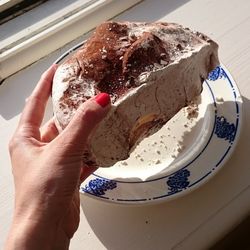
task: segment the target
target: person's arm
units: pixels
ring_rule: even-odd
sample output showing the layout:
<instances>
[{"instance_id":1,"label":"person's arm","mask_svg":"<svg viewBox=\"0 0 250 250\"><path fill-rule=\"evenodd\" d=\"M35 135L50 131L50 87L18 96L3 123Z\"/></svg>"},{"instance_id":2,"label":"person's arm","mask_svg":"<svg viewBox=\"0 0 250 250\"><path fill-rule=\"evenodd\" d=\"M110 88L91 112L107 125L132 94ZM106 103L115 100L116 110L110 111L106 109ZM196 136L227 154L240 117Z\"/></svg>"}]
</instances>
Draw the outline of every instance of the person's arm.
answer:
<instances>
[{"instance_id":1,"label":"person's arm","mask_svg":"<svg viewBox=\"0 0 250 250\"><path fill-rule=\"evenodd\" d=\"M42 76L35 89L27 101L15 133L9 144L9 149L10 153L15 186L15 205L12 223L4 249L67 249L69 245L70 240L77 229L79 224L79 218L80 206L78 189L80 184L88 175L92 173L95 169L83 166L82 161L82 153L85 147L89 135L99 122L103 119L110 109L110 99L108 95L104 93L87 101L80 106L73 118L65 130L59 134L54 123L53 119L40 128L44 115L46 104L50 94L53 76L57 67L53 64Z\"/></svg>"}]
</instances>

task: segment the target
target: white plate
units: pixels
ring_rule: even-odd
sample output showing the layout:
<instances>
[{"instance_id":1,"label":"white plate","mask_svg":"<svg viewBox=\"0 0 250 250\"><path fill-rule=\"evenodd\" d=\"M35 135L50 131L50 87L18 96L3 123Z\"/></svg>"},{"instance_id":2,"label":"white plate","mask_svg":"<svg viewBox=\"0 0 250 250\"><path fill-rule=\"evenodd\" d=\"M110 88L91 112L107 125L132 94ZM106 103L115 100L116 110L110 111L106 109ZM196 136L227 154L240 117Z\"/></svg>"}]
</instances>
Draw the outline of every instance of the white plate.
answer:
<instances>
[{"instance_id":1,"label":"white plate","mask_svg":"<svg viewBox=\"0 0 250 250\"><path fill-rule=\"evenodd\" d=\"M229 73L223 65L215 69L204 82L203 86L203 90L197 118L188 119L184 108L158 132L152 136L144 140L136 149L127 161L117 164L113 167L99 169L82 183L80 190L82 194L110 202L128 204L136 204L149 203L163 201L183 195L206 182L216 173L229 158L234 149L239 137L242 120L242 100L236 84Z\"/></svg>"},{"instance_id":2,"label":"white plate","mask_svg":"<svg viewBox=\"0 0 250 250\"><path fill-rule=\"evenodd\" d=\"M235 82L224 66L220 66L211 72L207 80L204 81L202 94L198 104L199 111L197 112L198 116L193 118L187 118L187 108L183 109L160 130L155 134L143 140L137 147L128 160L118 163L110 168L100 168L83 182L80 188L81 193L97 199L109 202L127 204L140 204L164 201L183 195L198 187L210 179L222 166L229 158L235 147L239 137L242 120L242 100ZM60 62L72 52L82 45L82 43L77 45L62 55L56 62Z\"/></svg>"}]
</instances>

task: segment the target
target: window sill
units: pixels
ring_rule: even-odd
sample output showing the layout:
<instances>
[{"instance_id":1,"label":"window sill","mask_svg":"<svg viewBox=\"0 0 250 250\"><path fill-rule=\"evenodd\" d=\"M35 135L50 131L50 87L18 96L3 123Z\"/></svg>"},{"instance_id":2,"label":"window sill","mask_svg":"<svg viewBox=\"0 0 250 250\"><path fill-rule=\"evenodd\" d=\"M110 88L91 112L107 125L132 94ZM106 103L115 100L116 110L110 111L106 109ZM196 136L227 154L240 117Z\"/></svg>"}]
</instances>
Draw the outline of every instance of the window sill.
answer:
<instances>
[{"instance_id":1,"label":"window sill","mask_svg":"<svg viewBox=\"0 0 250 250\"><path fill-rule=\"evenodd\" d=\"M70 5L51 15L41 21L34 24L0 42L0 81L4 79L52 52L80 36L89 31L99 24L101 22L109 19L120 13L141 1L142 0L129 0L125 1L105 0L93 0L88 2L87 6L81 1L75 1L74 4ZM43 5L42 5L36 8L43 8ZM56 4L60 4L59 0Z\"/></svg>"}]
</instances>

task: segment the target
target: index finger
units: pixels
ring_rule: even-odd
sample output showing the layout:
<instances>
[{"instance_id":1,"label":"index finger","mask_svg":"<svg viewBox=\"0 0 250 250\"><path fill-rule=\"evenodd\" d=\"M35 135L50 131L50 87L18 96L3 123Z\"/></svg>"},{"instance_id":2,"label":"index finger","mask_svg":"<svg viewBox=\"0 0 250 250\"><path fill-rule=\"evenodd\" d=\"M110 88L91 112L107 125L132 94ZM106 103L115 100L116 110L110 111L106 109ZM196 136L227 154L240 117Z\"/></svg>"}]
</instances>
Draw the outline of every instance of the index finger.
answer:
<instances>
[{"instance_id":1,"label":"index finger","mask_svg":"<svg viewBox=\"0 0 250 250\"><path fill-rule=\"evenodd\" d=\"M43 73L37 85L28 99L25 106L20 119L19 126L25 126L32 127L36 129L39 129L43 118L47 101L50 95L51 91L52 82L54 74L57 68L57 65L53 64L48 70Z\"/></svg>"}]
</instances>

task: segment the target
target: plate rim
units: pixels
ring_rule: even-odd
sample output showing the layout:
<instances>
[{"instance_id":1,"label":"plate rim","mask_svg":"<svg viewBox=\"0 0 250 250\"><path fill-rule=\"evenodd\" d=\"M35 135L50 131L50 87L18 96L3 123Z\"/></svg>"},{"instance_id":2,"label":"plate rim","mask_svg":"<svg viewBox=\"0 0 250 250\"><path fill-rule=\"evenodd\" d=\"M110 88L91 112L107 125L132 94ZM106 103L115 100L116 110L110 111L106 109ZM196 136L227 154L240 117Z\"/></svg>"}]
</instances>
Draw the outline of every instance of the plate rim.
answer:
<instances>
[{"instance_id":1,"label":"plate rim","mask_svg":"<svg viewBox=\"0 0 250 250\"><path fill-rule=\"evenodd\" d=\"M143 199L111 199L107 197L101 195L97 195L88 191L82 187L85 183L82 184L80 190L80 194L88 196L98 200L107 202L107 203L127 205L140 205L147 204L158 203L175 199L183 196L193 191L208 182L215 175L219 172L232 155L238 143L240 136L242 128L243 110L243 101L242 96L236 82L224 64L221 64L215 69L220 68L229 83L234 94L234 101L238 107L238 111L237 120L238 122L233 141L230 146L224 154L220 159L218 163L214 163L217 165L216 167L190 186L172 194L167 194L160 196L147 199L141 198ZM133 182L125 181L113 180L118 183L135 184L141 183L144 184L148 182L152 183L161 179L165 179L182 169L186 169L193 161L199 157L206 148L211 140L214 134L214 127L208 141L205 146L199 154L189 163L177 170L171 173L161 177L150 180ZM109 179L95 174L93 173L94 178L100 178L111 181L114 179ZM213 95L214 103L215 105L216 103L215 97ZM205 80L209 88L208 79ZM215 117L216 119L217 112L215 112ZM212 94L214 93L210 90ZM215 121L214 124L215 127Z\"/></svg>"},{"instance_id":2,"label":"plate rim","mask_svg":"<svg viewBox=\"0 0 250 250\"><path fill-rule=\"evenodd\" d=\"M159 196L160 197L154 197L150 199L111 199L107 197L101 195L97 195L88 191L81 186L86 185L85 180L81 185L79 191L81 195L88 196L95 199L100 201L104 201L108 203L124 205L143 205L162 202L171 200L185 195L193 191L203 185L207 182L215 175L219 172L232 155L238 143L240 136L242 128L243 122L242 123L244 113L243 106L243 101L242 96L236 82L234 78L225 65L221 63L221 64L215 68L220 68L223 76L225 76L230 84L234 94L234 100L238 107L239 114L237 117L238 121L236 131L233 142L228 149L231 153L226 152L217 164L219 165L212 171L208 173L196 182L195 182L190 186L172 194ZM150 182L152 183L161 180L165 179L179 171L188 168L188 166L198 158L206 148L211 140L214 134L215 124L214 120L214 126L208 141L202 150L198 154L195 158L192 159L189 163L182 167L163 176L156 178L148 180L142 181L124 181L114 180L118 183L135 184L144 184ZM82 46L86 41L86 39L71 48L62 54L54 63L57 64L63 60L70 54ZM89 177L94 176L94 178L100 178L111 181L114 179L109 179L105 177L100 176L93 173ZM205 81L213 96L212 91L206 79ZM217 104L214 95L213 98L215 102L212 104ZM216 118L217 112L215 112L215 120ZM237 93L236 95L235 90ZM218 77L221 78L221 76Z\"/></svg>"}]
</instances>

